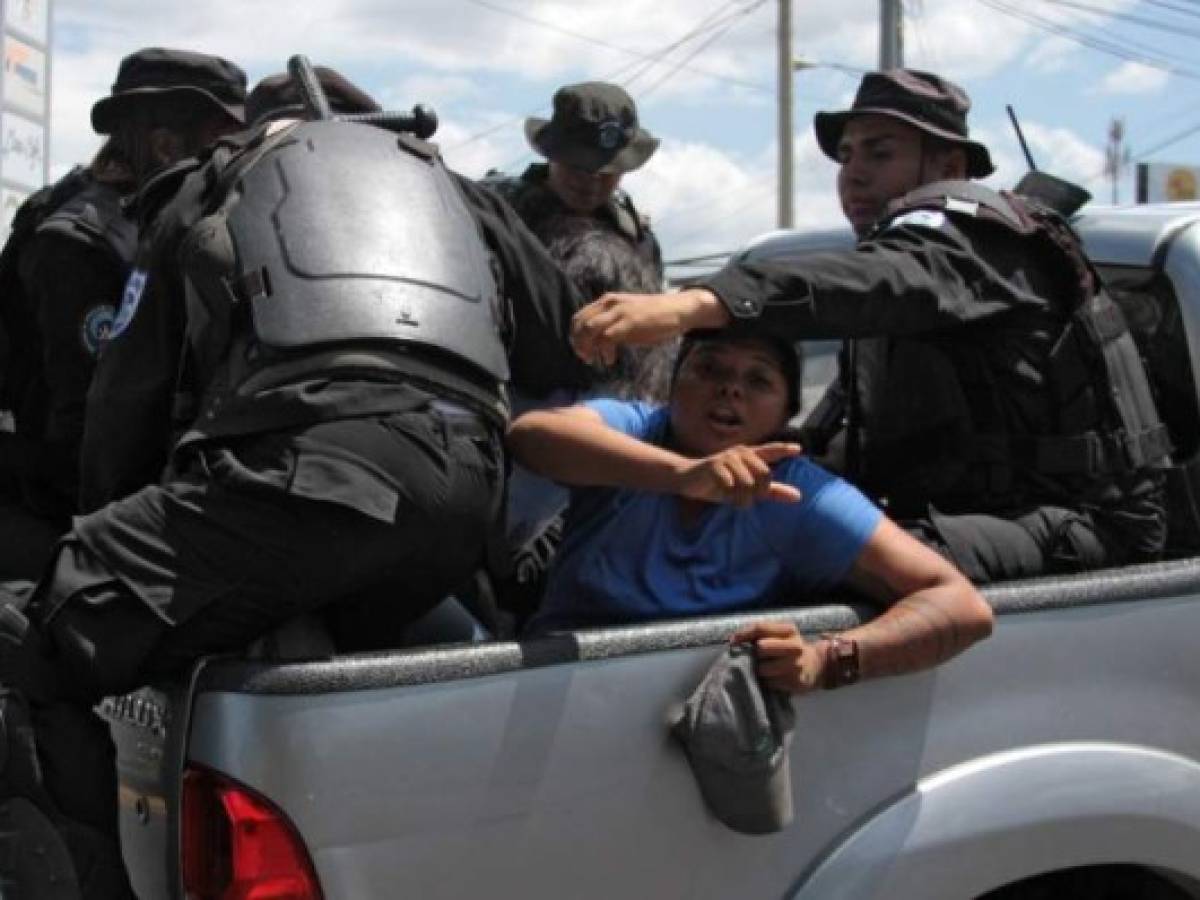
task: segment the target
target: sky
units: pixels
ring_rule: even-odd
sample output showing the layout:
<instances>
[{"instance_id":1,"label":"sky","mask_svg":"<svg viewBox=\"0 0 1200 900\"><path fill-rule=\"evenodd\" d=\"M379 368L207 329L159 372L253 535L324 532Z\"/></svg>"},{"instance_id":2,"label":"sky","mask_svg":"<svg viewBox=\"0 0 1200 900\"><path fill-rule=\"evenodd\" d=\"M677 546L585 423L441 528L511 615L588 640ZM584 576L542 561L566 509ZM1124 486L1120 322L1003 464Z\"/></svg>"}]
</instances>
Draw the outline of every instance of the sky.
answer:
<instances>
[{"instance_id":1,"label":"sky","mask_svg":"<svg viewBox=\"0 0 1200 900\"><path fill-rule=\"evenodd\" d=\"M426 101L436 109L442 124L436 137L450 166L473 177L495 168L515 173L536 159L522 135L525 116L549 114L551 95L560 85L591 79L623 83L637 101L642 124L663 141L657 155L623 182L640 210L650 216L669 261L738 247L776 226L777 99L777 0L223 0L53 0L51 176L92 155L99 143L88 122L91 103L108 93L121 57L144 45L176 46L218 54L241 64L253 81L282 69L294 52L337 68L391 109ZM1130 159L1200 164L1200 64L1191 65L1200 41L1200 0L904 0L904 63L935 71L963 85L972 96L971 135L988 143L999 171L988 183L1010 187L1026 168L1004 106L1014 104L1039 168L1087 185L1101 203L1113 200L1103 152L1111 120L1122 118ZM816 148L810 123L816 110L848 107L862 71L878 65L879 0L793 0L793 55L814 65L794 73L795 219L799 228L834 226L842 222L834 191L835 168ZM1132 166L1117 183L1122 203L1132 200Z\"/></svg>"}]
</instances>

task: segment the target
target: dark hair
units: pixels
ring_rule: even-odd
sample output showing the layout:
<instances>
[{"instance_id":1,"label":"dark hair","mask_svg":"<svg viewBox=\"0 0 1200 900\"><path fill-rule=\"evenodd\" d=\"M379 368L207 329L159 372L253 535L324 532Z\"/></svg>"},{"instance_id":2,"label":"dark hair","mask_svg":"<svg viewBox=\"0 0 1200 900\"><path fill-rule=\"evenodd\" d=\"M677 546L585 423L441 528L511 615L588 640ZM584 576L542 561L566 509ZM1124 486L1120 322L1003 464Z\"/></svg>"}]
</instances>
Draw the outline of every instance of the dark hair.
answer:
<instances>
[{"instance_id":1,"label":"dark hair","mask_svg":"<svg viewBox=\"0 0 1200 900\"><path fill-rule=\"evenodd\" d=\"M560 215L548 218L538 223L535 232L547 247L550 254L579 289L585 300L593 300L608 292L657 293L662 287L654 265L641 254L631 242L611 227L591 216Z\"/></svg>"},{"instance_id":2,"label":"dark hair","mask_svg":"<svg viewBox=\"0 0 1200 900\"><path fill-rule=\"evenodd\" d=\"M803 374L803 354L801 346L793 342L767 335L748 335L725 331L702 330L689 333L684 339L675 360L670 379L670 386L673 387L684 361L697 346L710 343L756 341L770 348L780 365L787 389L787 410L789 418L797 414L801 407L800 391Z\"/></svg>"},{"instance_id":3,"label":"dark hair","mask_svg":"<svg viewBox=\"0 0 1200 900\"><path fill-rule=\"evenodd\" d=\"M591 301L609 292L658 293L662 286L656 267L626 238L610 226L592 216L556 215L538 222L535 233L545 243L550 254L579 290L585 301ZM598 386L604 393L624 399L636 399L651 402L665 402L669 393L670 373L677 341L657 347L620 348L617 363L604 373Z\"/></svg>"},{"instance_id":4,"label":"dark hair","mask_svg":"<svg viewBox=\"0 0 1200 900\"><path fill-rule=\"evenodd\" d=\"M165 129L178 137L182 143L184 156L191 155L202 149L201 141L206 127L213 119L225 117L224 113L206 98L178 92L161 94L148 94L129 104L128 111L114 125L111 136L105 145L111 158L120 159L127 167L137 185L143 184L162 165L152 152L149 135L157 129Z\"/></svg>"}]
</instances>

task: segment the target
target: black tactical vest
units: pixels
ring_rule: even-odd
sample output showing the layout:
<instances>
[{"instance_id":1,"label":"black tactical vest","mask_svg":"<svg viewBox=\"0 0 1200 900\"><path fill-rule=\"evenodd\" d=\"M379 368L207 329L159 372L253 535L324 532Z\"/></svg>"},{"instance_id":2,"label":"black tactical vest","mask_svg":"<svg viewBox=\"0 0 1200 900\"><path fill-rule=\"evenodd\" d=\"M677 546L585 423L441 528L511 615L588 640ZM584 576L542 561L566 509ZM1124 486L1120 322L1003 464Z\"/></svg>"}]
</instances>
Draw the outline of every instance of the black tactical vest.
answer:
<instances>
[{"instance_id":1,"label":"black tactical vest","mask_svg":"<svg viewBox=\"0 0 1200 900\"><path fill-rule=\"evenodd\" d=\"M547 164L533 164L520 177L509 177L496 170L490 171L481 183L499 194L510 204L530 230L545 244L549 244L555 236L551 229L556 218L572 214L546 183L549 170ZM647 218L636 209L629 194L619 188L604 206L597 210L594 217L629 241L641 257L653 267L659 281L663 281L664 269L661 250Z\"/></svg>"},{"instance_id":2,"label":"black tactical vest","mask_svg":"<svg viewBox=\"0 0 1200 900\"><path fill-rule=\"evenodd\" d=\"M0 366L0 407L14 412L19 432L41 436L46 417L45 378L41 329L26 270L29 259L27 252L36 234L52 234L81 243L111 257L117 267L128 270L136 250L137 226L123 211L120 193L112 186L96 182L85 168L76 167L59 181L32 194L17 211L0 258L0 323L9 347Z\"/></svg>"},{"instance_id":3,"label":"black tactical vest","mask_svg":"<svg viewBox=\"0 0 1200 900\"><path fill-rule=\"evenodd\" d=\"M191 372L185 378L209 389L242 395L339 371L408 379L447 391L503 417L503 385L508 379L505 309L481 231L431 145L365 124L317 121L295 124L238 146L236 140L218 148L206 170L210 181L208 213L191 228L179 247L187 294Z\"/></svg>"},{"instance_id":4,"label":"black tactical vest","mask_svg":"<svg viewBox=\"0 0 1200 900\"><path fill-rule=\"evenodd\" d=\"M893 203L879 229L900 216L919 210L943 211L981 248L1005 245L1018 250L1030 290L1048 301L1042 313L1023 310L938 333L855 341L853 422L860 453L858 479L868 491L889 499L894 516L923 515L930 502L944 513L1013 511L1048 502L1071 506L1114 507L1131 492L1144 492L1148 478L1169 464L1170 441L1156 410L1145 369L1119 308L1111 301L1073 231L1060 216L1019 196L999 194L966 181L928 185Z\"/></svg>"}]
</instances>

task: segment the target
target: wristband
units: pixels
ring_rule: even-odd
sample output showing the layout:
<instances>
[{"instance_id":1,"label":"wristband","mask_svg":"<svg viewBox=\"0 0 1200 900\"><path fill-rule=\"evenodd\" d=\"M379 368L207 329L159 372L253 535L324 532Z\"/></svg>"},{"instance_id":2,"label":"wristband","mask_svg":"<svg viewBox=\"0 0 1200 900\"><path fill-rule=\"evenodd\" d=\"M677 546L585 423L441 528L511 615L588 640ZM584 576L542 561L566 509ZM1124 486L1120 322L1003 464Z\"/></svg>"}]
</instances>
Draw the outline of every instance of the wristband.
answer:
<instances>
[{"instance_id":1,"label":"wristband","mask_svg":"<svg viewBox=\"0 0 1200 900\"><path fill-rule=\"evenodd\" d=\"M822 686L829 690L856 683L860 679L859 651L857 641L828 633L821 636L826 642Z\"/></svg>"}]
</instances>

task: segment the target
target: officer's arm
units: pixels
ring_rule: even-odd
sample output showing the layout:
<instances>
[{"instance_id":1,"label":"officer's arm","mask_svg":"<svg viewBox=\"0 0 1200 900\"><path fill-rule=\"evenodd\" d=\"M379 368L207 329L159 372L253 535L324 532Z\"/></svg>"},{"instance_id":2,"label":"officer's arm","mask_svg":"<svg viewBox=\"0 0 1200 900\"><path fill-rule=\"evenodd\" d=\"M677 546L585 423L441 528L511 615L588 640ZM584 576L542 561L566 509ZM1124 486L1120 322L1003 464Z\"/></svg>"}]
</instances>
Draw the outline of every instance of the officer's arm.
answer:
<instances>
[{"instance_id":1,"label":"officer's arm","mask_svg":"<svg viewBox=\"0 0 1200 900\"><path fill-rule=\"evenodd\" d=\"M65 489L76 484L79 447L83 435L86 398L101 344L107 337L126 274L109 254L76 241L49 235L40 235L30 249L32 261L28 275L42 337L42 360L46 383L47 421L44 431Z\"/></svg>"},{"instance_id":2,"label":"officer's arm","mask_svg":"<svg viewBox=\"0 0 1200 900\"><path fill-rule=\"evenodd\" d=\"M1014 272L1002 273L978 255L960 231L949 223L937 228L903 225L893 227L847 251L816 253L785 261L735 261L700 285L719 300L737 329L753 333L765 331L798 339L809 339L914 334L989 318L1017 307L1039 308L1045 302L1020 286L1026 280ZM1014 239L997 231L994 242L1010 242ZM1020 269L1019 255L1013 253L1014 267Z\"/></svg>"},{"instance_id":3,"label":"officer's arm","mask_svg":"<svg viewBox=\"0 0 1200 900\"><path fill-rule=\"evenodd\" d=\"M135 313L123 332L106 346L98 363L88 396L80 470L80 500L82 512L89 512L159 480L168 456L172 432L172 405L176 385L182 341L184 308L182 297L167 290L168 273L154 266L149 273Z\"/></svg>"},{"instance_id":4,"label":"officer's arm","mask_svg":"<svg viewBox=\"0 0 1200 900\"><path fill-rule=\"evenodd\" d=\"M503 281L502 289L509 300L513 319L509 359L514 385L535 396L543 396L560 387L581 388L590 384L592 373L572 352L569 342L571 318L583 303L578 291L508 204L493 192L460 176L455 176L460 189L482 227L484 238L498 261Z\"/></svg>"}]
</instances>

